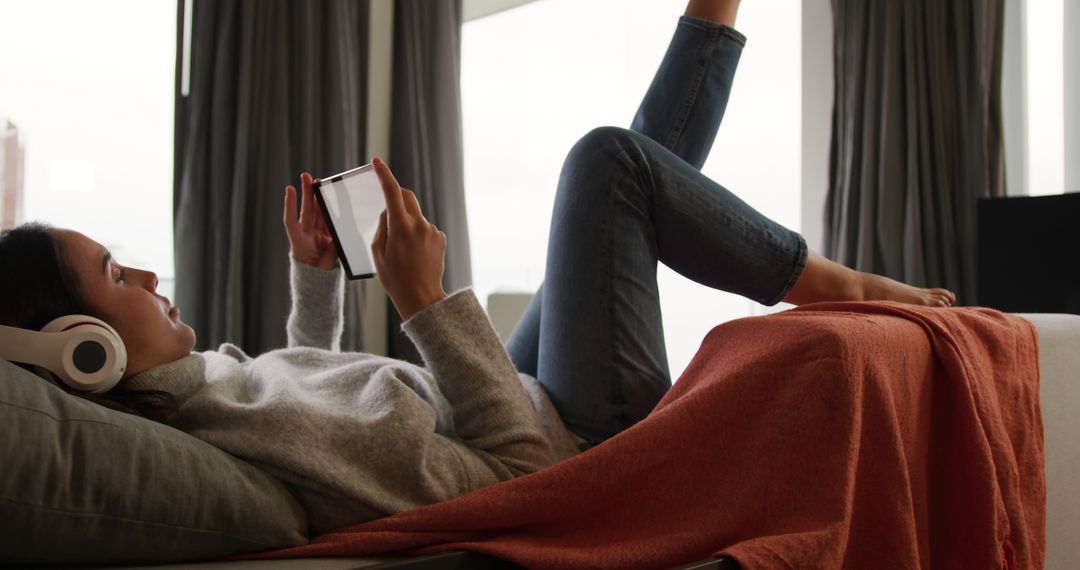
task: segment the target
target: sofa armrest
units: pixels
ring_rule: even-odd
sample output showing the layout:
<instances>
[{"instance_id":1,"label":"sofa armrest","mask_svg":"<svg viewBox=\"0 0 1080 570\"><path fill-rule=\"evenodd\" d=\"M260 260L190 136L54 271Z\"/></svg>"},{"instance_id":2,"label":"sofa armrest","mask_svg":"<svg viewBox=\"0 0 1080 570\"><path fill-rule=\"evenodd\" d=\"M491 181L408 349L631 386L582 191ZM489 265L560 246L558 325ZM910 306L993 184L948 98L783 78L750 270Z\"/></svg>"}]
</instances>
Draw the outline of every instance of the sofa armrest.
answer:
<instances>
[{"instance_id":1,"label":"sofa armrest","mask_svg":"<svg viewBox=\"0 0 1080 570\"><path fill-rule=\"evenodd\" d=\"M1040 399L1043 416L1046 464L1047 512L1046 568L1080 568L1080 542L1074 539L1080 532L1080 448L1077 444L1080 439L1080 315L1062 314L1019 314L1034 325L1038 333L1040 353Z\"/></svg>"}]
</instances>

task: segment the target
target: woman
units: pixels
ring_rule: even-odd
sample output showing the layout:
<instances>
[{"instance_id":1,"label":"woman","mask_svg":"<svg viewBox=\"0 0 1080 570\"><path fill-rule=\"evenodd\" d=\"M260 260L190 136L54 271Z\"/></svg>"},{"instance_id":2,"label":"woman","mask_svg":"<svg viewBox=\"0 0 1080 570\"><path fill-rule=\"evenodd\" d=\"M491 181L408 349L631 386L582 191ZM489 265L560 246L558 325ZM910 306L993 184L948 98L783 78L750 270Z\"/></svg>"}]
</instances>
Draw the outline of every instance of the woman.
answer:
<instances>
[{"instance_id":1,"label":"woman","mask_svg":"<svg viewBox=\"0 0 1080 570\"><path fill-rule=\"evenodd\" d=\"M766 218L699 172L721 120L744 38L733 29L736 1L692 0L630 130L603 128L587 134L569 153L561 175L551 227L546 280L504 349L470 289L447 295L441 285L445 236L422 216L414 194L400 187L383 161L374 160L387 203L371 250L379 279L403 318L403 328L423 354L427 368L374 355L336 352L341 325L343 283L333 247L311 193L312 178L304 173L299 217L295 188L285 190L284 224L291 246L292 309L287 324L289 347L252 358L228 343L213 351L193 353L195 334L167 299L157 294L155 274L119 265L100 244L76 232L29 224L0 236L0 263L13 270L0 279L0 323L34 330L58 315L80 313L99 317L117 329L129 352L127 375L107 397L189 433L263 468L292 487L307 511L313 534L443 500L541 469L610 438L645 417L670 387L655 276L658 260L700 283L741 294L763 303L883 299L948 307L955 297L942 289L920 289L845 268L808 251L802 237Z\"/></svg>"}]
</instances>

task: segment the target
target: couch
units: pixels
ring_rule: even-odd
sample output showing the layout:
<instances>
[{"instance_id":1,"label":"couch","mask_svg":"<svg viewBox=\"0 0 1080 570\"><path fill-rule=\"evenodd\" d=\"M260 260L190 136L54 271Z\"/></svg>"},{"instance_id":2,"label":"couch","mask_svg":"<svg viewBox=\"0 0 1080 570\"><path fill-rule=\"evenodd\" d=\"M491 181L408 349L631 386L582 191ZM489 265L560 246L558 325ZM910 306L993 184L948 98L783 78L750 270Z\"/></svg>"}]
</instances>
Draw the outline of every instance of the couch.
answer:
<instances>
[{"instance_id":1,"label":"couch","mask_svg":"<svg viewBox=\"0 0 1080 570\"><path fill-rule=\"evenodd\" d=\"M287 487L254 466L172 428L97 405L67 394L16 365L0 360L0 464L0 563L41 564L89 563L102 567L206 561L229 555L303 544L308 540L306 516ZM1027 314L1039 334L1042 407L1045 433L1047 494L1046 568L1080 568L1080 543L1073 538L1080 533L1080 445L1080 321L1079 315ZM204 562L190 565L197 568L498 568L515 567L507 562L465 551L417 557L397 555L356 558L246 562ZM714 560L687 567L733 568L738 566L729 560Z\"/></svg>"}]
</instances>

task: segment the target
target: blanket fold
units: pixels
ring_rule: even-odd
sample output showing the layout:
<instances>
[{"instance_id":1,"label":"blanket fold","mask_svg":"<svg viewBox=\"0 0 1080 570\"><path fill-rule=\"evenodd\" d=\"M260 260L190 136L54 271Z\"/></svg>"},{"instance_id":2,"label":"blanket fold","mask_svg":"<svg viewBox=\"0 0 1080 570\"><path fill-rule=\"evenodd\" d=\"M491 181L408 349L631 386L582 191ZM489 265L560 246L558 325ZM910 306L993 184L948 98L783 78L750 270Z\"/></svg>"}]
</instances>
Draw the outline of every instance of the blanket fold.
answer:
<instances>
[{"instance_id":1,"label":"blanket fold","mask_svg":"<svg viewBox=\"0 0 1080 570\"><path fill-rule=\"evenodd\" d=\"M1038 348L1035 330L1025 319L984 308L933 309L889 302L815 304L764 317L740 319L713 328L683 375L646 420L587 452L533 474L478 490L456 499L322 535L305 546L239 557L243 559L361 555L395 550L417 554L454 549L476 550L532 568L662 568L726 554L746 568L1041 568L1045 539L1045 490L1042 423L1038 395Z\"/></svg>"}]
</instances>

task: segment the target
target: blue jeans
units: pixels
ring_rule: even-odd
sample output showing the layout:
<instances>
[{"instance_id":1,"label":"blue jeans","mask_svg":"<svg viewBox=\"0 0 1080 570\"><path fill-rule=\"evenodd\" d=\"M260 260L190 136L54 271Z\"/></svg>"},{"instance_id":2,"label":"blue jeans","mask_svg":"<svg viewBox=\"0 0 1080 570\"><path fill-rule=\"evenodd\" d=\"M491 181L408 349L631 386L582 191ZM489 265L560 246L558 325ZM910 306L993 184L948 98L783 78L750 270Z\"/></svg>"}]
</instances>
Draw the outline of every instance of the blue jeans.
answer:
<instances>
[{"instance_id":1,"label":"blue jeans","mask_svg":"<svg viewBox=\"0 0 1080 570\"><path fill-rule=\"evenodd\" d=\"M700 284L739 294L769 306L780 302L798 279L807 261L807 246L802 236L772 221L700 172L722 119L745 38L732 28L685 16L680 19L674 38L629 130L606 126L589 132L569 151L560 176L550 228L545 280L506 345L516 369L539 379L568 428L594 445L613 436L647 416L671 386L666 353L656 275L658 261Z\"/></svg>"}]
</instances>

